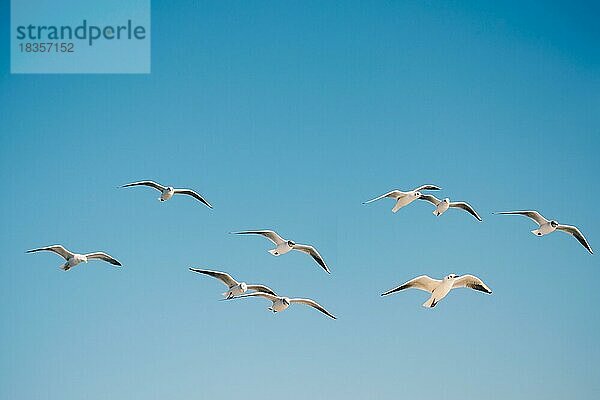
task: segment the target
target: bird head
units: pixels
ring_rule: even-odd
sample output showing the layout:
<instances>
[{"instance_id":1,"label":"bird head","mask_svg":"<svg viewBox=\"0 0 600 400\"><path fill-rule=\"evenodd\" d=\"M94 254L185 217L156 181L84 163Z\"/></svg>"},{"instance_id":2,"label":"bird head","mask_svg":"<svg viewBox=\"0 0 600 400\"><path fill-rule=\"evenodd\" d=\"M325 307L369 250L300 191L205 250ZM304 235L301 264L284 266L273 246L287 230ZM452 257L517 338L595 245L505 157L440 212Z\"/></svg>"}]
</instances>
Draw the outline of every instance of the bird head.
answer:
<instances>
[{"instance_id":1,"label":"bird head","mask_svg":"<svg viewBox=\"0 0 600 400\"><path fill-rule=\"evenodd\" d=\"M240 287L243 292L246 292L248 288L247 284L245 282L241 282L243 283L240 283Z\"/></svg>"},{"instance_id":2,"label":"bird head","mask_svg":"<svg viewBox=\"0 0 600 400\"><path fill-rule=\"evenodd\" d=\"M283 304L285 304L287 306L291 305L290 304L290 299L286 297L283 297L282 300Z\"/></svg>"},{"instance_id":3,"label":"bird head","mask_svg":"<svg viewBox=\"0 0 600 400\"><path fill-rule=\"evenodd\" d=\"M293 247L297 244L296 243L290 240L288 240L287 243L289 247Z\"/></svg>"},{"instance_id":4,"label":"bird head","mask_svg":"<svg viewBox=\"0 0 600 400\"><path fill-rule=\"evenodd\" d=\"M414 191L416 192L413 192L413 197L418 198L422 196L422 193L418 191Z\"/></svg>"},{"instance_id":5,"label":"bird head","mask_svg":"<svg viewBox=\"0 0 600 400\"><path fill-rule=\"evenodd\" d=\"M167 186L167 191L172 192L174 191L174 188L169 186L168 188Z\"/></svg>"},{"instance_id":6,"label":"bird head","mask_svg":"<svg viewBox=\"0 0 600 400\"><path fill-rule=\"evenodd\" d=\"M458 277L458 275L454 274L450 274L446 276L445 279L448 280L454 279Z\"/></svg>"},{"instance_id":7,"label":"bird head","mask_svg":"<svg viewBox=\"0 0 600 400\"><path fill-rule=\"evenodd\" d=\"M450 201L450 199L448 198L444 198L442 201L445 203L449 203Z\"/></svg>"},{"instance_id":8,"label":"bird head","mask_svg":"<svg viewBox=\"0 0 600 400\"><path fill-rule=\"evenodd\" d=\"M550 220L550 225L554 228L556 228L559 224L556 220L552 220L551 222Z\"/></svg>"}]
</instances>

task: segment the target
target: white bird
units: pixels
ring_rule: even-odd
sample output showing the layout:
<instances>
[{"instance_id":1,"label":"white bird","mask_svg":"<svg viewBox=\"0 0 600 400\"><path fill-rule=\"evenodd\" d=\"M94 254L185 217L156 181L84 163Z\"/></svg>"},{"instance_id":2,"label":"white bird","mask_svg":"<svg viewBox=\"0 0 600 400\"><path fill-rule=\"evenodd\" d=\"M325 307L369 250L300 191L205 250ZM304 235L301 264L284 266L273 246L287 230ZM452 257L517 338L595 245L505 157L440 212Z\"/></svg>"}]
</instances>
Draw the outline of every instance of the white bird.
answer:
<instances>
[{"instance_id":1,"label":"white bird","mask_svg":"<svg viewBox=\"0 0 600 400\"><path fill-rule=\"evenodd\" d=\"M172 198L175 194L179 194L188 195L198 200L210 208L213 208L211 204L207 201L199 194L193 190L189 189L179 189L168 186L164 186L153 181L145 180L147 181L140 181L127 184L123 185L122 188L128 187L139 186L147 186L155 189L161 192L161 196L157 199L162 202L166 201Z\"/></svg>"},{"instance_id":2,"label":"white bird","mask_svg":"<svg viewBox=\"0 0 600 400\"><path fill-rule=\"evenodd\" d=\"M267 308L274 313L281 312L288 308L291 304L296 303L304 304L312 307L320 311L328 316L333 319L337 319L334 315L329 312L323 307L312 299L298 298L292 298L284 297L262 292L255 292L235 297L235 298L254 297L258 296L263 297L271 301L272 301L272 306Z\"/></svg>"},{"instance_id":3,"label":"white bird","mask_svg":"<svg viewBox=\"0 0 600 400\"><path fill-rule=\"evenodd\" d=\"M226 299L230 299L236 296L238 296L244 293L248 290L253 290L259 292L269 293L276 296L275 292L266 286L262 285L248 284L244 282L239 282L234 279L228 273L209 270L204 270L190 267L189 270L198 273L207 275L218 279L228 287L227 291L223 293Z\"/></svg>"},{"instance_id":4,"label":"white bird","mask_svg":"<svg viewBox=\"0 0 600 400\"><path fill-rule=\"evenodd\" d=\"M416 288L431 293L431 297L421 306L425 307L432 308L449 293L452 289L466 287L486 293L491 295L492 291L478 277L471 275L466 275L460 276L454 274L450 274L441 280L434 279L426 275L419 276L395 288L381 294L382 297L408 288Z\"/></svg>"},{"instance_id":5,"label":"white bird","mask_svg":"<svg viewBox=\"0 0 600 400\"><path fill-rule=\"evenodd\" d=\"M442 189L434 185L423 185L410 191L406 192L398 190L393 190L389 192L377 197L367 201L363 202L363 204L368 204L381 199L386 198L391 198L396 200L396 205L392 208L392 212L396 213L399 209L411 203L421 197L422 195L421 191L426 190L440 190Z\"/></svg>"},{"instance_id":6,"label":"white bird","mask_svg":"<svg viewBox=\"0 0 600 400\"><path fill-rule=\"evenodd\" d=\"M466 211L476 218L477 220L482 221L481 217L478 214L472 207L472 206L465 202L450 202L450 198L445 198L441 200L437 198L433 195L426 194L422 194L419 199L427 201L433 204L436 208L433 212L434 215L439 216L450 208L458 208L462 209Z\"/></svg>"},{"instance_id":7,"label":"white bird","mask_svg":"<svg viewBox=\"0 0 600 400\"><path fill-rule=\"evenodd\" d=\"M268 252L275 256L279 256L293 250L300 251L309 255L328 273L330 273L330 271L324 260L315 248L309 245L298 244L291 240L284 239L277 233L271 230L258 230L254 231L248 231L232 232L235 234L255 234L264 236L276 245L276 249L268 250Z\"/></svg>"},{"instance_id":8,"label":"white bird","mask_svg":"<svg viewBox=\"0 0 600 400\"><path fill-rule=\"evenodd\" d=\"M67 271L79 264L83 262L87 263L89 260L100 259L116 266L123 266L120 262L104 252L96 252L84 254L79 254L71 252L60 245L53 245L51 246L29 250L26 253L30 253L42 251L51 251L63 257L67 262L59 267L65 271Z\"/></svg>"},{"instance_id":9,"label":"white bird","mask_svg":"<svg viewBox=\"0 0 600 400\"><path fill-rule=\"evenodd\" d=\"M549 220L544 217L537 211L530 210L528 211L518 211L498 212L495 214L516 215L522 215L528 217L534 221L539 225L539 228L531 231L535 236L543 236L558 230L565 232L573 236L593 255L593 251L586 239L578 228L574 226L560 224L555 220Z\"/></svg>"}]
</instances>

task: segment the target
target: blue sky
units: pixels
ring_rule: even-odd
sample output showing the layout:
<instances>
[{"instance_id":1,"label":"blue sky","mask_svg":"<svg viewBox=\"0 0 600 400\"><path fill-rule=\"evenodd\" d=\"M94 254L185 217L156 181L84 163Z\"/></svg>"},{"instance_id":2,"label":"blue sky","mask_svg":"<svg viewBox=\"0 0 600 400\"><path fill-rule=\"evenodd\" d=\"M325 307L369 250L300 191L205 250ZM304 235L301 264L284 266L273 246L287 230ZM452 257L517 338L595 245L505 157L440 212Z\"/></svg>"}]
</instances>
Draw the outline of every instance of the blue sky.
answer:
<instances>
[{"instance_id":1,"label":"blue sky","mask_svg":"<svg viewBox=\"0 0 600 400\"><path fill-rule=\"evenodd\" d=\"M0 203L3 266L0 270L0 397L15 399L222 399L236 397L343 399L414 397L426 392L442 399L593 398L600 392L598 331L600 327L597 255L590 255L572 237L559 233L538 239L528 232L535 227L525 218L491 215L492 211L533 208L564 223L578 225L596 250L600 248L599 216L593 210L599 198L600 68L598 5L591 2L418 2L328 3L318 2L178 2L177 6L155 1L152 7L152 73L148 75L10 75L8 2L0 3L0 176L4 185ZM274 316L259 299L217 302L224 287L214 280L191 274L189 265L224 270L245 281L265 283L284 295L313 297L340 318L335 321L300 305ZM379 293L422 273L438 278L451 272L477 274L495 291L492 296L466 290L453 292L432 311L421 308L427 294L412 290L382 299ZM430 205L421 201L392 215L390 200L363 206L361 202L393 188L408 189L424 183L440 184L443 196L471 202L485 220L481 223L456 210L435 219ZM302 253L272 258L266 239L230 236L230 230L272 228L297 241L316 244L333 272L329 277ZM56 243L81 252L105 250L123 262L122 270L95 262L62 273L54 254L24 254L26 249ZM159 204L150 188L116 189L121 184L142 178L198 189L216 207L212 211L186 197Z\"/></svg>"}]
</instances>

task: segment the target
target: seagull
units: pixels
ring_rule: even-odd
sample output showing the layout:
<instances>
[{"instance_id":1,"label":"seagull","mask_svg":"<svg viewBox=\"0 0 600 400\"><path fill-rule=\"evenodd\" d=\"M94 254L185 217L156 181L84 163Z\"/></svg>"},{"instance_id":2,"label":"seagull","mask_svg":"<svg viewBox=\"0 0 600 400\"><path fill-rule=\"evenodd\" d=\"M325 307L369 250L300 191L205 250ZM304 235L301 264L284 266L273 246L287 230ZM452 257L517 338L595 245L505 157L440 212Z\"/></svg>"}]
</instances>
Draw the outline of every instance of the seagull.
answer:
<instances>
[{"instance_id":1,"label":"seagull","mask_svg":"<svg viewBox=\"0 0 600 400\"><path fill-rule=\"evenodd\" d=\"M462 209L466 211L476 218L477 220L482 221L481 217L478 214L472 207L472 206L465 202L450 202L450 198L445 198L441 200L437 198L433 195L426 194L422 194L418 199L428 201L433 204L437 208L433 212L434 215L439 216L450 208L458 208Z\"/></svg>"},{"instance_id":2,"label":"seagull","mask_svg":"<svg viewBox=\"0 0 600 400\"><path fill-rule=\"evenodd\" d=\"M70 251L59 245L54 245L30 250L25 253L30 253L42 251L50 251L62 256L67 262L63 265L59 267L66 272L82 262L88 263L88 260L99 259L107 262L116 266L123 266L120 262L104 252L96 252L85 254L77 254Z\"/></svg>"},{"instance_id":3,"label":"seagull","mask_svg":"<svg viewBox=\"0 0 600 400\"><path fill-rule=\"evenodd\" d=\"M442 190L438 186L432 185L426 184L428 185L423 185L410 191L405 192L398 190L393 190L387 193L370 200L363 202L363 204L368 204L383 198L391 198L396 200L396 205L392 208L392 212L396 213L399 209L411 203L422 196L421 191L426 190Z\"/></svg>"},{"instance_id":4,"label":"seagull","mask_svg":"<svg viewBox=\"0 0 600 400\"><path fill-rule=\"evenodd\" d=\"M578 228L574 226L560 224L555 220L548 220L536 211L530 210L528 211L518 211L498 212L495 214L516 215L523 215L530 218L538 224L540 228L530 231L537 236L543 236L558 230L565 232L573 236L588 250L591 255L593 251L586 239Z\"/></svg>"},{"instance_id":5,"label":"seagull","mask_svg":"<svg viewBox=\"0 0 600 400\"><path fill-rule=\"evenodd\" d=\"M147 181L140 181L131 183L121 186L122 188L136 186L146 186L151 187L161 192L161 196L157 199L162 202L166 201L170 199L176 194L182 194L191 196L203 203L207 206L212 209L212 205L207 201L199 194L193 190L189 189L179 189L168 186L164 186L153 181L145 180Z\"/></svg>"},{"instance_id":6,"label":"seagull","mask_svg":"<svg viewBox=\"0 0 600 400\"><path fill-rule=\"evenodd\" d=\"M426 302L422 304L423 307L432 308L449 293L451 289L466 287L486 293L491 294L492 292L487 285L477 277L472 275L467 275L459 276L455 274L451 274L440 280L434 279L426 275L419 276L395 288L381 294L382 297L408 288L414 288L426 291L432 294Z\"/></svg>"},{"instance_id":7,"label":"seagull","mask_svg":"<svg viewBox=\"0 0 600 400\"><path fill-rule=\"evenodd\" d=\"M298 298L292 298L284 297L273 294L262 292L255 292L251 293L238 296L234 298L252 297L261 296L273 302L272 306L267 308L274 313L281 312L288 308L291 304L295 303L299 303L307 305L312 307L320 311L328 316L333 319L338 319L334 315L329 312L323 307L313 300L312 299Z\"/></svg>"},{"instance_id":8,"label":"seagull","mask_svg":"<svg viewBox=\"0 0 600 400\"><path fill-rule=\"evenodd\" d=\"M327 273L331 273L329 269L322 257L314 247L309 245L298 244L291 240L284 239L277 233L271 230L258 230L254 231L248 231L232 232L235 234L256 234L264 236L276 245L276 249L268 250L272 255L277 256L287 253L292 250L300 251L310 255Z\"/></svg>"},{"instance_id":9,"label":"seagull","mask_svg":"<svg viewBox=\"0 0 600 400\"><path fill-rule=\"evenodd\" d=\"M211 276L220 280L228 287L227 291L222 294L227 298L225 299L230 299L236 296L240 295L244 293L248 290L253 290L259 292L270 293L268 294L276 295L276 293L272 290L266 286L262 285L251 285L244 282L239 282L234 279L228 274L224 272L205 270L190 267L189 269L190 271Z\"/></svg>"}]
</instances>

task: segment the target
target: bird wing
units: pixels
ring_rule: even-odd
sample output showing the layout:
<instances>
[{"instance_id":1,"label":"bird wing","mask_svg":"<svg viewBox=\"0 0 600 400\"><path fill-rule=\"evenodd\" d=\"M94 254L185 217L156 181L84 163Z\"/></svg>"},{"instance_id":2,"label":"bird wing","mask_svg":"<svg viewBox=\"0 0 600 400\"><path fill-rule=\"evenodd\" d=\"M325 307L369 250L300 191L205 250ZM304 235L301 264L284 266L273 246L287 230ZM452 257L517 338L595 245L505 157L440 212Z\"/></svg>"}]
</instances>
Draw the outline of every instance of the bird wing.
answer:
<instances>
[{"instance_id":1,"label":"bird wing","mask_svg":"<svg viewBox=\"0 0 600 400\"><path fill-rule=\"evenodd\" d=\"M142 186L146 186L151 187L162 192L167 188L153 181L147 180L145 181L140 181L127 184L122 186L123 187Z\"/></svg>"},{"instance_id":2,"label":"bird wing","mask_svg":"<svg viewBox=\"0 0 600 400\"><path fill-rule=\"evenodd\" d=\"M262 297L267 299L273 302L275 302L279 297L273 294L272 294L265 292L261 292L257 291L257 292L248 293L238 296L231 298L233 299L237 299L247 297Z\"/></svg>"},{"instance_id":3,"label":"bird wing","mask_svg":"<svg viewBox=\"0 0 600 400\"><path fill-rule=\"evenodd\" d=\"M257 292L261 292L269 294L276 296L276 294L273 290L266 286L262 285L253 284L251 285L247 285L247 287L249 290L253 290Z\"/></svg>"},{"instance_id":4,"label":"bird wing","mask_svg":"<svg viewBox=\"0 0 600 400\"><path fill-rule=\"evenodd\" d=\"M405 197L406 193L399 190L393 190L389 192L372 199L367 201L363 202L363 204L367 204L387 197L396 199L401 197Z\"/></svg>"},{"instance_id":5,"label":"bird wing","mask_svg":"<svg viewBox=\"0 0 600 400\"><path fill-rule=\"evenodd\" d=\"M199 194L193 190L189 189L174 189L174 193L177 194L182 194L191 196L198 200L210 208L213 208L213 206Z\"/></svg>"},{"instance_id":6,"label":"bird wing","mask_svg":"<svg viewBox=\"0 0 600 400\"><path fill-rule=\"evenodd\" d=\"M515 211L499 212L495 214L516 215L521 215L526 216L533 220L539 225L545 224L549 221L543 217L539 212L530 210L531 211Z\"/></svg>"},{"instance_id":7,"label":"bird wing","mask_svg":"<svg viewBox=\"0 0 600 400\"><path fill-rule=\"evenodd\" d=\"M330 271L321 255L318 252L313 246L300 244L295 244L293 247L294 250L297 250L305 253L310 255L327 273L330 273Z\"/></svg>"},{"instance_id":8,"label":"bird wing","mask_svg":"<svg viewBox=\"0 0 600 400\"><path fill-rule=\"evenodd\" d=\"M422 194L419 198L420 200L424 200L429 202L436 206L442 201L433 195L426 194Z\"/></svg>"},{"instance_id":9,"label":"bird wing","mask_svg":"<svg viewBox=\"0 0 600 400\"><path fill-rule=\"evenodd\" d=\"M50 251L55 253L67 260L74 256L74 253L71 252L60 245L53 245L51 246L50 246L28 250L27 253L31 253L41 251Z\"/></svg>"},{"instance_id":10,"label":"bird wing","mask_svg":"<svg viewBox=\"0 0 600 400\"><path fill-rule=\"evenodd\" d=\"M411 288L415 288L421 290L426 291L431 293L441 282L441 280L434 279L426 275L422 275L411 280L399 286L381 294L383 296L391 294L405 289Z\"/></svg>"},{"instance_id":11,"label":"bird wing","mask_svg":"<svg viewBox=\"0 0 600 400\"><path fill-rule=\"evenodd\" d=\"M432 190L441 190L441 188L437 186L429 184L426 184L414 189L414 191Z\"/></svg>"},{"instance_id":12,"label":"bird wing","mask_svg":"<svg viewBox=\"0 0 600 400\"><path fill-rule=\"evenodd\" d=\"M574 226L565 225L559 224L556 229L570 234L576 238L592 255L593 251L586 239L578 228Z\"/></svg>"},{"instance_id":13,"label":"bird wing","mask_svg":"<svg viewBox=\"0 0 600 400\"><path fill-rule=\"evenodd\" d=\"M111 264L118 266L122 266L122 265L119 261L107 254L103 252L94 252L84 255L89 259L99 259L110 263Z\"/></svg>"},{"instance_id":14,"label":"bird wing","mask_svg":"<svg viewBox=\"0 0 600 400\"><path fill-rule=\"evenodd\" d=\"M476 218L477 220L482 221L481 217L478 214L473 208L472 206L465 202L450 202L448 207L459 208L460 208L466 211Z\"/></svg>"},{"instance_id":15,"label":"bird wing","mask_svg":"<svg viewBox=\"0 0 600 400\"><path fill-rule=\"evenodd\" d=\"M463 275L454 280L453 288L460 288L465 287L476 290L481 291L488 294L492 293L491 289L480 279L478 277L471 275Z\"/></svg>"},{"instance_id":16,"label":"bird wing","mask_svg":"<svg viewBox=\"0 0 600 400\"><path fill-rule=\"evenodd\" d=\"M277 245L278 245L285 242L285 240L275 232L271 230L258 230L254 231L246 231L232 232L235 234L256 234L261 235L267 238L272 242Z\"/></svg>"},{"instance_id":17,"label":"bird wing","mask_svg":"<svg viewBox=\"0 0 600 400\"><path fill-rule=\"evenodd\" d=\"M333 319L338 319L334 315L329 312L323 307L312 299L296 298L292 298L294 299L290 299L290 303L298 303L307 305L312 307L320 311L328 316Z\"/></svg>"},{"instance_id":18,"label":"bird wing","mask_svg":"<svg viewBox=\"0 0 600 400\"><path fill-rule=\"evenodd\" d=\"M204 270L190 267L189 270L195 272L213 277L218 279L224 283L224 284L230 288L238 285L238 282L228 274L224 272L208 270Z\"/></svg>"}]
</instances>

